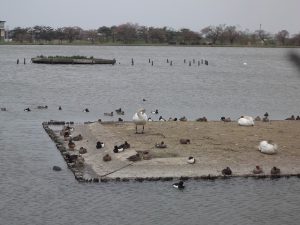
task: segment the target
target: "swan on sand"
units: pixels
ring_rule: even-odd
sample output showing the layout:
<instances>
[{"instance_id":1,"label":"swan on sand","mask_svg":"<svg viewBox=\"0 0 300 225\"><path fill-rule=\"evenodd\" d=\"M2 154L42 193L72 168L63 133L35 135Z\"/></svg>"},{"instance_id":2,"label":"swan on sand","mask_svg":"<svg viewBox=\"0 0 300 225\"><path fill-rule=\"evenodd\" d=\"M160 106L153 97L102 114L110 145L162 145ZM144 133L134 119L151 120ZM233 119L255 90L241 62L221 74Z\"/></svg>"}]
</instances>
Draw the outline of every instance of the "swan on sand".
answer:
<instances>
[{"instance_id":1,"label":"swan on sand","mask_svg":"<svg viewBox=\"0 0 300 225\"><path fill-rule=\"evenodd\" d=\"M252 117L250 116L240 116L242 117L238 119L238 124L241 126L254 126L254 121Z\"/></svg>"},{"instance_id":2,"label":"swan on sand","mask_svg":"<svg viewBox=\"0 0 300 225\"><path fill-rule=\"evenodd\" d=\"M277 144L272 143L272 141L267 141L263 140L265 141L261 141L258 147L258 148L261 153L270 154L276 154L277 152L278 147Z\"/></svg>"},{"instance_id":3,"label":"swan on sand","mask_svg":"<svg viewBox=\"0 0 300 225\"><path fill-rule=\"evenodd\" d=\"M135 123L136 127L136 133L138 133L137 131L137 127L138 125L142 125L143 127L141 134L142 133L144 132L144 125L145 125L148 118L145 112L145 109L142 108L138 110L139 111L135 113L133 117L133 122Z\"/></svg>"}]
</instances>

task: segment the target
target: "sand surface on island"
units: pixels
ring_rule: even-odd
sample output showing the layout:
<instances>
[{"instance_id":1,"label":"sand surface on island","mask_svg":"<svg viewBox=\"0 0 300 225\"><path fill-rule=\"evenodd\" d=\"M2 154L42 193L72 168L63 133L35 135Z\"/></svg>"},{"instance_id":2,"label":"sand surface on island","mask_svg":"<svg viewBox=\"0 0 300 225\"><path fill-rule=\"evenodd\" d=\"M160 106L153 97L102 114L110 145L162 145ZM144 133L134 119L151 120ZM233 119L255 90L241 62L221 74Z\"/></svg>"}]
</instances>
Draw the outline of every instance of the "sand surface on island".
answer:
<instances>
[{"instance_id":1,"label":"sand surface on island","mask_svg":"<svg viewBox=\"0 0 300 225\"><path fill-rule=\"evenodd\" d=\"M75 130L73 136L80 134L83 136L83 140L76 143L76 151L81 147L87 148L87 153L83 155L85 159L85 164L89 166L95 173L99 177L117 178L152 177L179 177L183 176L194 177L206 175L220 175L222 170L228 166L232 169L234 175L243 175L250 174L255 165L261 165L266 174L270 174L270 169L274 166L279 167L283 174L296 174L300 173L300 121L284 121L256 122L254 126L250 127L239 126L236 122L225 123L221 121L198 122L186 121L188 122L175 121L170 122L147 122L144 134L135 134L135 125L131 122L120 122L102 123L96 122L88 124L74 126ZM278 153L274 155L263 154L258 151L259 142L263 140L271 140L278 145ZM149 160L143 160L136 162L127 161L128 156L135 155L137 151L148 151L152 158ZM113 146L123 144L125 140L132 146L121 153L113 153ZM161 149L155 147L155 143L160 143L162 140L167 146L167 148ZM105 143L104 149L96 149L96 141L101 141ZM187 158L192 155L196 160L196 164L187 164ZM104 162L102 158L107 153L112 156L111 162ZM179 139L184 138L190 139L190 144L180 144Z\"/></svg>"}]
</instances>

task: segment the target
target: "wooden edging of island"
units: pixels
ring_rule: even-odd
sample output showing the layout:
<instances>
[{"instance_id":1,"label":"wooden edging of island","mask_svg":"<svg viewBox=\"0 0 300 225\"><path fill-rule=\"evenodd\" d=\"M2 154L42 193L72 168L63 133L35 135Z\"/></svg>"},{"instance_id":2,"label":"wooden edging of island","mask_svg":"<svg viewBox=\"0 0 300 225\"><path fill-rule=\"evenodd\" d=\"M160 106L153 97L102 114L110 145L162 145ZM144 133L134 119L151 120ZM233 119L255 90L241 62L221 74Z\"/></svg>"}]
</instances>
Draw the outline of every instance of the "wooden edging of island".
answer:
<instances>
[{"instance_id":1,"label":"wooden edging of island","mask_svg":"<svg viewBox=\"0 0 300 225\"><path fill-rule=\"evenodd\" d=\"M33 63L42 64L92 64L90 65L97 64L109 64L113 65L117 62L116 61L115 59L99 59L92 57L88 58L83 56L54 56L56 57L48 56L49 57L43 56L37 56L39 57L31 58L31 62Z\"/></svg>"},{"instance_id":2,"label":"wooden edging of island","mask_svg":"<svg viewBox=\"0 0 300 225\"><path fill-rule=\"evenodd\" d=\"M186 180L208 180L225 179L230 177L259 178L300 177L298 150L289 150L298 145L298 139L284 140L286 133L291 137L287 132L297 131L300 123L289 121L276 121L269 123L258 123L253 127L238 127L235 122L227 123L212 121L206 123L196 122L152 122L147 124L146 134L135 134L134 125L130 122L88 122L78 125L73 122L57 121L49 121L42 124L44 129L56 146L65 160L68 167L73 173L77 181L82 182L133 181L157 181ZM259 152L251 146L247 147L242 144L254 142L252 139L261 140L261 136L273 135L279 142L281 148L278 156L274 155L265 155ZM76 142L76 146L84 146L86 154L79 154L77 149L70 150L68 146L69 139L64 138L59 131L64 126L75 128L74 134L82 134L83 140ZM127 161L129 155L148 148L152 156L152 160L144 160L133 162ZM132 147L123 152L114 154L112 150L114 144L120 143L125 139L132 143ZM196 155L197 163L193 165L188 165L183 162L183 157L179 154L192 154ZM168 150L157 149L149 145L149 142L163 140L169 145ZM180 145L177 141L179 133L186 136L190 135L192 144L188 145ZM250 173L251 166L255 167L256 163L266 168L265 173L261 174L254 174ZM237 140L234 138L228 141L223 131L233 132L234 129L240 135ZM106 146L100 150L93 146L100 137L106 139ZM232 166L234 172L229 176L225 176L220 172L225 165ZM273 166L277 166L283 170L279 175L271 175L268 170ZM101 157L108 152L112 155L112 162L104 162ZM180 133L172 132L172 128L180 129ZM85 176L87 170L92 172ZM219 130L216 135L214 129ZM100 134L96 138L94 134ZM202 152L202 148L208 150ZM196 132L190 133L191 129ZM228 137L233 135L229 132ZM281 140L277 138L284 136ZM235 143L238 139L239 143Z\"/></svg>"}]
</instances>

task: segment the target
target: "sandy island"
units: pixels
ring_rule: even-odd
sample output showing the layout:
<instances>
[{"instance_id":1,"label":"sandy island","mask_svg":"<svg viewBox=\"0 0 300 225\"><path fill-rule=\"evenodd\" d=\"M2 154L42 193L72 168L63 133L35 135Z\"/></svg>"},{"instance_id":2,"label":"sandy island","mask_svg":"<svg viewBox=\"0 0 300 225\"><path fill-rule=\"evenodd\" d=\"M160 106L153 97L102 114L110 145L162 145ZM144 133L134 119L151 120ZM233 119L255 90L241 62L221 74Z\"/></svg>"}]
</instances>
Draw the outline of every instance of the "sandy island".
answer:
<instances>
[{"instance_id":1,"label":"sandy island","mask_svg":"<svg viewBox=\"0 0 300 225\"><path fill-rule=\"evenodd\" d=\"M85 166L91 169L91 176L110 179L123 178L141 178L170 177L175 178L184 177L221 176L221 170L228 166L232 169L233 176L248 176L256 165L260 165L266 175L270 175L270 171L273 166L280 168L282 174L293 175L300 174L300 121L284 121L256 122L253 127L240 126L235 122L210 121L206 122L191 122L173 121L169 122L148 122L145 127L145 133L136 135L134 122L97 122L81 125L72 125L74 129L72 137L81 134L84 139L75 142L76 146L72 153L77 154L80 147L87 148L87 153L83 154ZM271 140L278 145L278 153L274 155L264 154L258 151L258 145L261 140ZM128 157L134 155L140 151L148 151L152 159L134 162L128 161ZM130 148L117 154L113 152L114 146L123 144L125 140L130 144ZM96 149L96 141L104 141L105 147L100 149ZM186 159L192 155L196 160L195 164L188 164ZM190 138L190 144L179 144L181 138ZM168 148L156 148L155 144L163 141ZM113 159L108 162L104 162L102 157L108 153ZM62 142L68 151L68 140ZM63 140L58 131L55 133Z\"/></svg>"}]
</instances>

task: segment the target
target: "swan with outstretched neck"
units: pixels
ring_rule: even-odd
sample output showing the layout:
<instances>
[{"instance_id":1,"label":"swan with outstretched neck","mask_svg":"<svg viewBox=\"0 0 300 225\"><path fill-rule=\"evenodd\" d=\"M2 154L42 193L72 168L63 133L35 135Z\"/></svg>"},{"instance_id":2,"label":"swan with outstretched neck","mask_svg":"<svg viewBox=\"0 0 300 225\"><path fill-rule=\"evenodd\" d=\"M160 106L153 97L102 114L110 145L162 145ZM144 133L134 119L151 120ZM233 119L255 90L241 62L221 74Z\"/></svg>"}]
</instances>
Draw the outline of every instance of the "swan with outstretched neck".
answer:
<instances>
[{"instance_id":1,"label":"swan with outstretched neck","mask_svg":"<svg viewBox=\"0 0 300 225\"><path fill-rule=\"evenodd\" d=\"M145 112L145 109L141 108L143 109L139 109L138 112L135 113L133 117L133 122L135 123L136 127L136 133L138 133L137 130L137 126L139 125L143 126L142 132L141 133L145 132L144 131L144 125L145 125L148 118Z\"/></svg>"}]
</instances>

